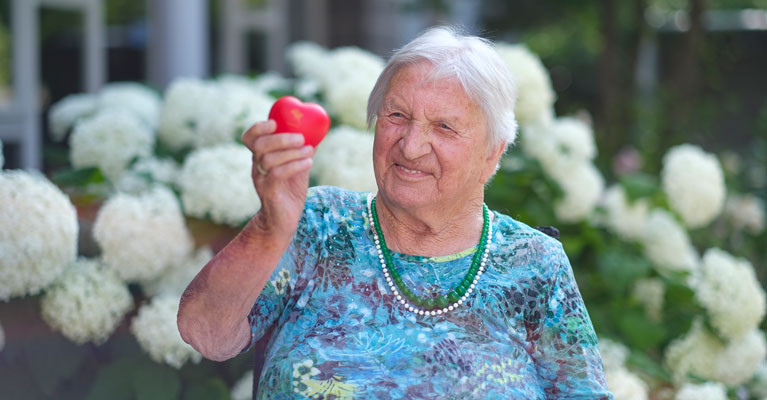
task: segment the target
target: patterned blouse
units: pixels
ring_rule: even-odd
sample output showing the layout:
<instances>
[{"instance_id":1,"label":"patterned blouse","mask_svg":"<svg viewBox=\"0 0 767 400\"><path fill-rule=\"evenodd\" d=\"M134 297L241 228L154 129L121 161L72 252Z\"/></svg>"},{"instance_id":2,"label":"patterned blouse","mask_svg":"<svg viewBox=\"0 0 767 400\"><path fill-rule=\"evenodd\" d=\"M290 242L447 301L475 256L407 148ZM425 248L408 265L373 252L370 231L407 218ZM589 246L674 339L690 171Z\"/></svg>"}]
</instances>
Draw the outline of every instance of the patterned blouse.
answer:
<instances>
[{"instance_id":1,"label":"patterned blouse","mask_svg":"<svg viewBox=\"0 0 767 400\"><path fill-rule=\"evenodd\" d=\"M304 212L293 240L249 314L252 336L250 347L272 324L277 324L267 348L256 399L412 399L533 399L556 398L579 399L612 399L605 382L596 336L575 282L570 264L559 242L507 216L494 212L487 268L465 303L451 312L433 316L414 315L393 297L381 270L367 215L367 194L330 187L311 187ZM455 288L466 275L476 248L443 257L421 257L393 252L394 265L409 288L421 297L442 295Z\"/></svg>"}]
</instances>

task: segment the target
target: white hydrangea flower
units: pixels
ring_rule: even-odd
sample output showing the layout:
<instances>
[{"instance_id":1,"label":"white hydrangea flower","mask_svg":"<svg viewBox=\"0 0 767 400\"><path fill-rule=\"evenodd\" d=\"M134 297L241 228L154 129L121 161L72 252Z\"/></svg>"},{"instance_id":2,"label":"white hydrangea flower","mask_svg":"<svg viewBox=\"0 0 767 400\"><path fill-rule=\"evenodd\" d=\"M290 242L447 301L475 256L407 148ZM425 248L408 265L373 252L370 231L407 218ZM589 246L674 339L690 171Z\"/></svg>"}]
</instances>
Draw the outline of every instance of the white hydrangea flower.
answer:
<instances>
[{"instance_id":1,"label":"white hydrangea flower","mask_svg":"<svg viewBox=\"0 0 767 400\"><path fill-rule=\"evenodd\" d=\"M277 73L272 71L268 71L257 76L253 81L253 85L256 90L264 93L268 93L272 91L286 91L290 89L291 84L291 80L284 77Z\"/></svg>"},{"instance_id":2,"label":"white hydrangea flower","mask_svg":"<svg viewBox=\"0 0 767 400\"><path fill-rule=\"evenodd\" d=\"M683 227L677 222L671 214L664 210L656 209L651 211L647 219L641 241L646 255L659 271L682 271L693 272L699 263L698 255Z\"/></svg>"},{"instance_id":3,"label":"white hydrangea flower","mask_svg":"<svg viewBox=\"0 0 767 400\"><path fill-rule=\"evenodd\" d=\"M624 344L605 338L599 338L599 350L603 363L605 371L624 367L625 363L629 356L630 351Z\"/></svg>"},{"instance_id":4,"label":"white hydrangea flower","mask_svg":"<svg viewBox=\"0 0 767 400\"><path fill-rule=\"evenodd\" d=\"M190 78L182 78L173 80L166 91L161 112L157 138L174 150L179 150L193 145L197 133L199 116L206 112L205 108L209 103L211 98L216 98L216 91L213 85L200 79Z\"/></svg>"},{"instance_id":5,"label":"white hydrangea flower","mask_svg":"<svg viewBox=\"0 0 767 400\"><path fill-rule=\"evenodd\" d=\"M374 139L372 135L347 126L340 126L331 130L326 137L319 145L315 155L311 172L319 185L328 185L337 186L356 191L377 191L377 186L373 169L372 152Z\"/></svg>"},{"instance_id":6,"label":"white hydrangea flower","mask_svg":"<svg viewBox=\"0 0 767 400\"><path fill-rule=\"evenodd\" d=\"M105 109L94 116L78 123L75 127L69 141L70 147L70 159L74 168L97 167L112 181L117 181L122 173L133 159L150 156L154 143L154 136L152 131L134 115L122 109Z\"/></svg>"},{"instance_id":7,"label":"white hydrangea flower","mask_svg":"<svg viewBox=\"0 0 767 400\"><path fill-rule=\"evenodd\" d=\"M189 215L200 218L210 217L214 222L235 226L246 221L254 215L260 207L260 201L253 187L251 176L252 160L252 154L245 146L237 144L226 144L208 148L200 149L193 152L185 159L178 181L185 212Z\"/></svg>"},{"instance_id":8,"label":"white hydrangea flower","mask_svg":"<svg viewBox=\"0 0 767 400\"><path fill-rule=\"evenodd\" d=\"M124 108L128 110L153 129L157 126L161 106L162 102L159 95L147 86L138 83L130 82L118 82L105 85L98 93L98 104L100 108Z\"/></svg>"},{"instance_id":9,"label":"white hydrangea flower","mask_svg":"<svg viewBox=\"0 0 767 400\"><path fill-rule=\"evenodd\" d=\"M644 231L645 224L649 213L649 205L646 199L639 199L631 203L629 203L625 190L620 184L614 184L605 191L600 203L605 212L601 222L612 232L617 234L625 240L637 240L641 238Z\"/></svg>"},{"instance_id":10,"label":"white hydrangea flower","mask_svg":"<svg viewBox=\"0 0 767 400\"><path fill-rule=\"evenodd\" d=\"M150 191L137 195L119 193L111 197L100 209L93 226L94 237L102 250L102 256L108 267L114 270L121 279L128 281L138 281L155 279L176 262L187 257L192 248L192 238L186 227L184 218L175 195L166 187L156 186Z\"/></svg>"},{"instance_id":11,"label":"white hydrangea flower","mask_svg":"<svg viewBox=\"0 0 767 400\"><path fill-rule=\"evenodd\" d=\"M339 116L342 123L347 124L358 129L366 129L366 114L367 100L378 77L382 71L385 63L380 57L364 50L354 47L342 47L330 51L327 58L328 68L322 70L320 81L326 97L329 112Z\"/></svg>"},{"instance_id":12,"label":"white hydrangea flower","mask_svg":"<svg viewBox=\"0 0 767 400\"><path fill-rule=\"evenodd\" d=\"M198 148L231 142L256 121L265 120L274 101L271 97L257 89L251 80L241 77L226 76L215 82L210 82L187 78L175 80L167 91L160 122L159 135L160 139L173 149L178 150L188 147Z\"/></svg>"},{"instance_id":13,"label":"white hydrangea flower","mask_svg":"<svg viewBox=\"0 0 767 400\"><path fill-rule=\"evenodd\" d=\"M563 117L553 120L549 126L551 132L555 139L561 153L567 158L579 161L593 160L597 153L597 149L592 128L581 120L573 117Z\"/></svg>"},{"instance_id":14,"label":"white hydrangea flower","mask_svg":"<svg viewBox=\"0 0 767 400\"><path fill-rule=\"evenodd\" d=\"M179 165L174 160L167 158L161 158L149 157L134 162L129 169L122 174L119 180L115 185L118 190L126 193L137 194L151 189L151 187L158 183L168 186L173 186L177 180L180 169Z\"/></svg>"},{"instance_id":15,"label":"white hydrangea flower","mask_svg":"<svg viewBox=\"0 0 767 400\"><path fill-rule=\"evenodd\" d=\"M314 43L306 41L301 41L291 44L286 51L286 57L294 72L298 77L319 81L324 74L323 70L329 68L327 61L328 53L326 49Z\"/></svg>"},{"instance_id":16,"label":"white hydrangea flower","mask_svg":"<svg viewBox=\"0 0 767 400\"><path fill-rule=\"evenodd\" d=\"M753 397L763 399L767 398L767 360L763 360L758 366L752 379L748 384L748 388L750 392Z\"/></svg>"},{"instance_id":17,"label":"white hydrangea flower","mask_svg":"<svg viewBox=\"0 0 767 400\"><path fill-rule=\"evenodd\" d=\"M0 256L0 300L7 300L12 297L28 294L35 294L55 281L69 263L75 260L77 252L78 229L77 212L68 197L58 188L40 174L14 170L0 171Z\"/></svg>"},{"instance_id":18,"label":"white hydrangea flower","mask_svg":"<svg viewBox=\"0 0 767 400\"><path fill-rule=\"evenodd\" d=\"M721 383L711 382L707 382L702 384L693 384L689 383L682 386L682 387L676 394L673 400L727 400L726 388Z\"/></svg>"},{"instance_id":19,"label":"white hydrangea flower","mask_svg":"<svg viewBox=\"0 0 767 400\"><path fill-rule=\"evenodd\" d=\"M564 197L556 201L554 206L557 217L565 222L576 222L584 219L590 216L598 203L604 189L604 179L601 174L594 165L589 162L578 162L565 168L561 168L553 171L551 176L557 183L564 192Z\"/></svg>"},{"instance_id":20,"label":"white hydrangea flower","mask_svg":"<svg viewBox=\"0 0 767 400\"><path fill-rule=\"evenodd\" d=\"M111 271L105 268L95 260L81 259L71 264L58 281L46 293L42 299L41 304L43 318L54 330L59 331L67 338L78 344L82 344L90 341L100 344L108 339L126 314L133 306L133 299L126 285Z\"/></svg>"},{"instance_id":21,"label":"white hydrangea flower","mask_svg":"<svg viewBox=\"0 0 767 400\"><path fill-rule=\"evenodd\" d=\"M208 99L208 103L197 119L197 133L193 141L194 148L211 146L222 143L228 143L239 137L245 130L256 122L266 120L275 99L254 89L252 82L248 85L235 85L230 82L223 84L219 83L214 88L212 97Z\"/></svg>"},{"instance_id":22,"label":"white hydrangea flower","mask_svg":"<svg viewBox=\"0 0 767 400\"><path fill-rule=\"evenodd\" d=\"M716 336L705 330L700 320L696 320L689 332L682 337L674 341L665 350L665 361L675 381L680 383L687 381L688 376L692 375L711 380L718 381L730 386L735 386L746 382L754 375L760 363L767 354L767 344L763 333L757 330L753 330L740 337L730 339L728 343L721 342Z\"/></svg>"},{"instance_id":23,"label":"white hydrangea flower","mask_svg":"<svg viewBox=\"0 0 767 400\"><path fill-rule=\"evenodd\" d=\"M705 252L695 286L696 298L707 311L712 325L723 337L728 338L738 337L747 332L757 328L764 317L767 306L765 293L759 282L752 265L748 260L741 258L736 258L724 251L716 248L711 248Z\"/></svg>"},{"instance_id":24,"label":"white hydrangea flower","mask_svg":"<svg viewBox=\"0 0 767 400\"><path fill-rule=\"evenodd\" d=\"M182 260L176 263L167 270L158 279L142 282L143 292L149 296L154 296L164 294L174 295L180 297L187 287L204 266L213 258L213 251L207 246L199 249L190 257Z\"/></svg>"},{"instance_id":25,"label":"white hydrangea flower","mask_svg":"<svg viewBox=\"0 0 767 400\"><path fill-rule=\"evenodd\" d=\"M637 281L634 285L632 292L632 296L638 300L642 304L649 319L659 323L662 319L663 308L664 302L665 286L662 280L657 278L645 278Z\"/></svg>"},{"instance_id":26,"label":"white hydrangea flower","mask_svg":"<svg viewBox=\"0 0 767 400\"><path fill-rule=\"evenodd\" d=\"M254 384L254 371L249 369L235 384L231 390L231 400L252 400Z\"/></svg>"},{"instance_id":27,"label":"white hydrangea flower","mask_svg":"<svg viewBox=\"0 0 767 400\"><path fill-rule=\"evenodd\" d=\"M73 94L63 98L52 105L49 111L48 120L51 135L53 140L58 142L63 140L68 132L74 125L80 119L91 115L96 112L98 105L98 99L96 95L90 94Z\"/></svg>"},{"instance_id":28,"label":"white hydrangea flower","mask_svg":"<svg viewBox=\"0 0 767 400\"><path fill-rule=\"evenodd\" d=\"M765 228L765 205L761 199L751 194L747 194L740 196L736 195L728 196L725 207L725 213L729 220L736 229L744 230L751 234L756 235L760 234Z\"/></svg>"},{"instance_id":29,"label":"white hydrangea flower","mask_svg":"<svg viewBox=\"0 0 767 400\"><path fill-rule=\"evenodd\" d=\"M663 166L661 174L663 189L667 196L672 209L679 214L686 225L692 228L702 227L709 223L720 214L723 209L726 191L722 169L720 163L714 155L704 152L701 148L693 145L685 144L671 148L663 158Z\"/></svg>"},{"instance_id":30,"label":"white hydrangea flower","mask_svg":"<svg viewBox=\"0 0 767 400\"><path fill-rule=\"evenodd\" d=\"M164 295L153 298L150 304L141 306L136 317L132 321L131 330L142 349L148 353L151 359L159 363L165 363L175 368L180 368L188 361L198 363L203 357L182 339L177 326L177 315L180 301L180 297Z\"/></svg>"},{"instance_id":31,"label":"white hydrangea flower","mask_svg":"<svg viewBox=\"0 0 767 400\"><path fill-rule=\"evenodd\" d=\"M556 97L547 71L540 59L523 45L514 45L500 42L495 45L496 50L510 70L516 82L518 92L518 96L515 108L515 114L518 121L523 125L549 119L554 115L553 107Z\"/></svg>"},{"instance_id":32,"label":"white hydrangea flower","mask_svg":"<svg viewBox=\"0 0 767 400\"><path fill-rule=\"evenodd\" d=\"M613 369L606 369L605 376L609 390L613 393L615 400L648 400L648 389L647 384L636 375L624 368L620 367Z\"/></svg>"},{"instance_id":33,"label":"white hydrangea flower","mask_svg":"<svg viewBox=\"0 0 767 400\"><path fill-rule=\"evenodd\" d=\"M352 78L339 81L326 90L326 97L328 110L339 117L341 123L348 125L357 129L363 130L367 129L367 101L375 83L375 79L371 80L366 78L352 77Z\"/></svg>"},{"instance_id":34,"label":"white hydrangea flower","mask_svg":"<svg viewBox=\"0 0 767 400\"><path fill-rule=\"evenodd\" d=\"M551 171L555 171L563 163L559 160L563 158L561 154L557 138L552 132L551 125L551 121L527 124L521 127L520 131L519 142L522 149L525 153L532 158L536 159L547 174Z\"/></svg>"}]
</instances>

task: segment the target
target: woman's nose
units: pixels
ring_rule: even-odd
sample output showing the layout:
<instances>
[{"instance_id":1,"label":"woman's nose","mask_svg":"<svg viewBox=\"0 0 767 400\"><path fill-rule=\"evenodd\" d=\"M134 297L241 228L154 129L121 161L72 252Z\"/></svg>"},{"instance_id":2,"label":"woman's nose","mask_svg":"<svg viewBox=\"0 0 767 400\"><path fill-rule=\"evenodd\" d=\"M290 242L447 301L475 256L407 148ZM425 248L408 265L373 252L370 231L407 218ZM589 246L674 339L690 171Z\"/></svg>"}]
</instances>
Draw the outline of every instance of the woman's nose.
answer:
<instances>
[{"instance_id":1,"label":"woman's nose","mask_svg":"<svg viewBox=\"0 0 767 400\"><path fill-rule=\"evenodd\" d=\"M402 137L399 142L402 155L409 160L414 160L431 152L431 146L430 135L427 127L411 122L405 130Z\"/></svg>"}]
</instances>

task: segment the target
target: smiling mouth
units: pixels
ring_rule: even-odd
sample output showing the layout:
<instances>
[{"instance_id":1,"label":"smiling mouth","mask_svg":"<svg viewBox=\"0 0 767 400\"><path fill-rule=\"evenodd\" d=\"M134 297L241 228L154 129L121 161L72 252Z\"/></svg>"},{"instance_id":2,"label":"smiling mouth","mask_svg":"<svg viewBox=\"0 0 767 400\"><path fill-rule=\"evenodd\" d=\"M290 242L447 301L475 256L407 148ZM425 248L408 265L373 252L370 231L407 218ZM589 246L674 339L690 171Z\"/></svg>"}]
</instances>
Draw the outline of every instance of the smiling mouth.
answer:
<instances>
[{"instance_id":1,"label":"smiling mouth","mask_svg":"<svg viewBox=\"0 0 767 400\"><path fill-rule=\"evenodd\" d=\"M400 171L405 173L408 175L423 176L428 175L426 172L419 170L407 168L400 164L395 164L396 168Z\"/></svg>"}]
</instances>

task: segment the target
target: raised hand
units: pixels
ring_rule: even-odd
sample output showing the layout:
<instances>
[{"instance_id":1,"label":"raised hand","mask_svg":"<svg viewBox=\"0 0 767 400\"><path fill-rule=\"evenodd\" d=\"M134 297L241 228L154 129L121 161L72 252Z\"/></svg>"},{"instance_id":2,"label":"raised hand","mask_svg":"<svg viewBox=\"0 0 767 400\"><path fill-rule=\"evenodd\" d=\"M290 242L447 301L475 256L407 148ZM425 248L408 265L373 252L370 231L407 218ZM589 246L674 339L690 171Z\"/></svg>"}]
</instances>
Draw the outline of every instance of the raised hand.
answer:
<instances>
[{"instance_id":1,"label":"raised hand","mask_svg":"<svg viewBox=\"0 0 767 400\"><path fill-rule=\"evenodd\" d=\"M305 145L304 135L297 133L287 133L273 134L276 127L275 121L270 120L256 123L243 134L242 141L251 151L253 155L252 178L254 186L261 200L262 205L260 210L251 222L262 233L292 238L303 210L308 188L309 174L315 149L309 145Z\"/></svg>"}]
</instances>

